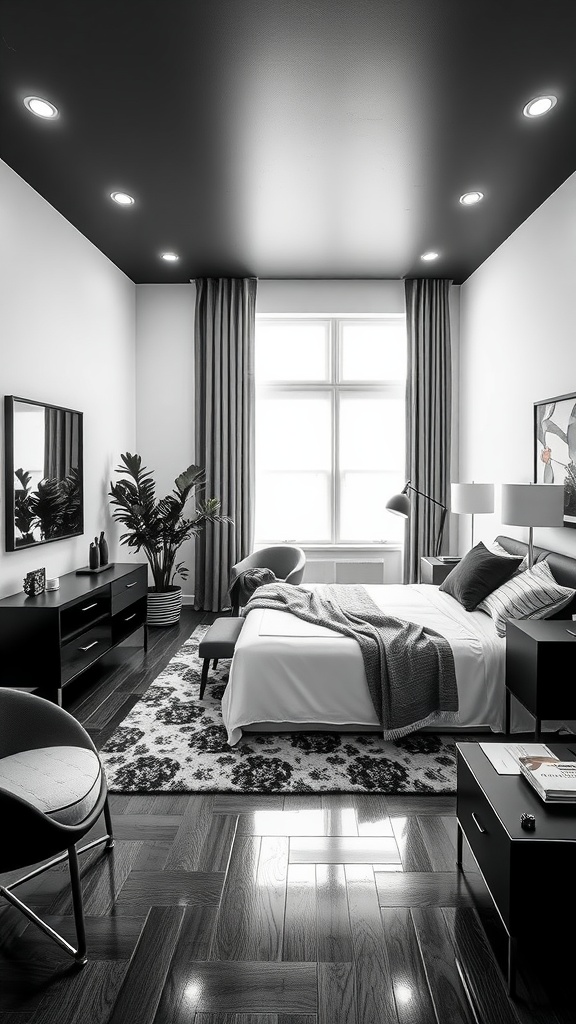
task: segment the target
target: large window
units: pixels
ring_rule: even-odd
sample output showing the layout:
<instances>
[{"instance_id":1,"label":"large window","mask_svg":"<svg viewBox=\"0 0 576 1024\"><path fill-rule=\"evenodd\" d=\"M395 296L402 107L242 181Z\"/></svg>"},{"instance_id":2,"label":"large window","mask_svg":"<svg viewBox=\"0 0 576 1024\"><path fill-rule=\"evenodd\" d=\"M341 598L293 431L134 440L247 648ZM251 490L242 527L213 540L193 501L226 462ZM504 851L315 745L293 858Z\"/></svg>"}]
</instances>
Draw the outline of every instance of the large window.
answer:
<instances>
[{"instance_id":1,"label":"large window","mask_svg":"<svg viewBox=\"0 0 576 1024\"><path fill-rule=\"evenodd\" d=\"M385 511L387 497L401 489L405 481L405 416L406 330L403 316L382 318L258 318L256 324L256 517L255 534L257 543L290 542L314 545L367 545L401 541L404 521Z\"/></svg>"}]
</instances>

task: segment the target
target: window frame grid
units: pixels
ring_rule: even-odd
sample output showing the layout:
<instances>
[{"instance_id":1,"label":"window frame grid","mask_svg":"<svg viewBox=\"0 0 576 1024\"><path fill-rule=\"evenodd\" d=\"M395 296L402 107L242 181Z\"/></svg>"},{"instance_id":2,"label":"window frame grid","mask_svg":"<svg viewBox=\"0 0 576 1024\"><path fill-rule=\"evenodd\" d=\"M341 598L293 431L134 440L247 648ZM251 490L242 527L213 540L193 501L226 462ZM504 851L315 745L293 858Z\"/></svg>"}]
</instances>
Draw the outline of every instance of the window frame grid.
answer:
<instances>
[{"instance_id":1,"label":"window frame grid","mask_svg":"<svg viewBox=\"0 0 576 1024\"><path fill-rule=\"evenodd\" d=\"M297 542L306 547L343 548L360 547L365 549L389 545L397 546L398 542L373 539L369 541L347 540L340 536L341 513L340 482L340 398L343 393L369 393L392 399L406 400L406 380L395 380L391 379L342 381L343 334L342 327L344 323L388 322L395 321L405 325L406 319L403 314L372 314L364 316L339 314L334 316L284 315L263 314L257 316L256 323L270 321L287 324L321 322L327 326L329 380L284 381L268 381L260 385L256 379L256 399L276 393L321 392L330 393L332 426L331 519L331 539L324 541L293 538L256 538L255 543L261 544Z\"/></svg>"}]
</instances>

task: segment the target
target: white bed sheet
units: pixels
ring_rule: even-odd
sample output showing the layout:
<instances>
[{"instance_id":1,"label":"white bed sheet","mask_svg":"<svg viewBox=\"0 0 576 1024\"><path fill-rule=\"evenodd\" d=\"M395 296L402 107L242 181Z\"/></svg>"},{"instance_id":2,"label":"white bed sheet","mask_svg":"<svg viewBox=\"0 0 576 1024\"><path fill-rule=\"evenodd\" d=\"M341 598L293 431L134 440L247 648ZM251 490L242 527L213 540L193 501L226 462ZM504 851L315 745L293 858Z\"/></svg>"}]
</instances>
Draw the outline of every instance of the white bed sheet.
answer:
<instances>
[{"instance_id":1,"label":"white bed sheet","mask_svg":"<svg viewBox=\"0 0 576 1024\"><path fill-rule=\"evenodd\" d=\"M286 727L290 724L340 727L361 726L379 730L379 723L368 691L360 648L356 641L323 627L309 624L286 612L264 609L255 609L248 613L231 665L229 682L222 700L222 711L230 745L237 744L244 728L264 723ZM491 618L484 612L467 612L450 596L427 584L401 585L366 586L367 593L383 612L435 629L449 641L453 652L458 690L460 728L482 727L502 731L504 723L504 681L505 641L497 635Z\"/></svg>"},{"instance_id":2,"label":"white bed sheet","mask_svg":"<svg viewBox=\"0 0 576 1024\"><path fill-rule=\"evenodd\" d=\"M360 648L356 641L323 627L310 624L289 613L266 609L255 609L249 613L237 643L230 670L229 682L222 700L222 712L230 746L241 739L243 729L276 729L333 727L349 730L356 727L378 731L380 726L368 691ZM482 611L468 612L449 595L430 584L390 585L365 586L369 596L384 612L435 629L449 641L453 652L459 700L459 729L482 728L502 733L504 726L505 686L505 640L497 635L491 617ZM533 730L533 719L525 709L513 701L511 723L512 732ZM544 722L545 729L574 731L574 723Z\"/></svg>"}]
</instances>

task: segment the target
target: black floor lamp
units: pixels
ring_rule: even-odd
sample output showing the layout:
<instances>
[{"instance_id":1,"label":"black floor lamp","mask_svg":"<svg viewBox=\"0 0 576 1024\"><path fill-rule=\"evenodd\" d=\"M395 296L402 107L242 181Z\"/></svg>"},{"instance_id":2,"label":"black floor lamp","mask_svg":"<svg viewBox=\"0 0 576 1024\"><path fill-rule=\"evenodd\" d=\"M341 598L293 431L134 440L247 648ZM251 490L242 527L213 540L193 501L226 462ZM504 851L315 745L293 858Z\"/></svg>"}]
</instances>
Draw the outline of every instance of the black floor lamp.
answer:
<instances>
[{"instance_id":1,"label":"black floor lamp","mask_svg":"<svg viewBox=\"0 0 576 1024\"><path fill-rule=\"evenodd\" d=\"M386 508L393 513L403 517L409 519L411 511L411 503L407 491L411 491L423 497L434 504L438 505L442 509L441 514L439 528L434 553L435 558L439 556L447 509L445 505L411 485L410 481L407 481L402 491L398 494L393 495L386 503Z\"/></svg>"}]
</instances>

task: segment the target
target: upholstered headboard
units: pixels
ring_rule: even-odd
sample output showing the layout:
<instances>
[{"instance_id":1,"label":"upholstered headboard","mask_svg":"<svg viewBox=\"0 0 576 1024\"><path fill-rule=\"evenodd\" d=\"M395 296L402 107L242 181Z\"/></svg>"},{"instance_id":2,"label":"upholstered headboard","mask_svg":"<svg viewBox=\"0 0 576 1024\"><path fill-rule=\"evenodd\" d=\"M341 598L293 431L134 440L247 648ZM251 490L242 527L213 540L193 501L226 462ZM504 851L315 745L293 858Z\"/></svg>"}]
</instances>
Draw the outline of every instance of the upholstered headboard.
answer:
<instances>
[{"instance_id":1,"label":"upholstered headboard","mask_svg":"<svg viewBox=\"0 0 576 1024\"><path fill-rule=\"evenodd\" d=\"M576 589L576 558L534 546L533 550L535 563L546 557L555 579L560 585ZM528 543L504 536L498 536L496 539L501 546L511 554L525 556L528 551ZM551 618L569 619L576 613L576 597L572 602Z\"/></svg>"}]
</instances>

